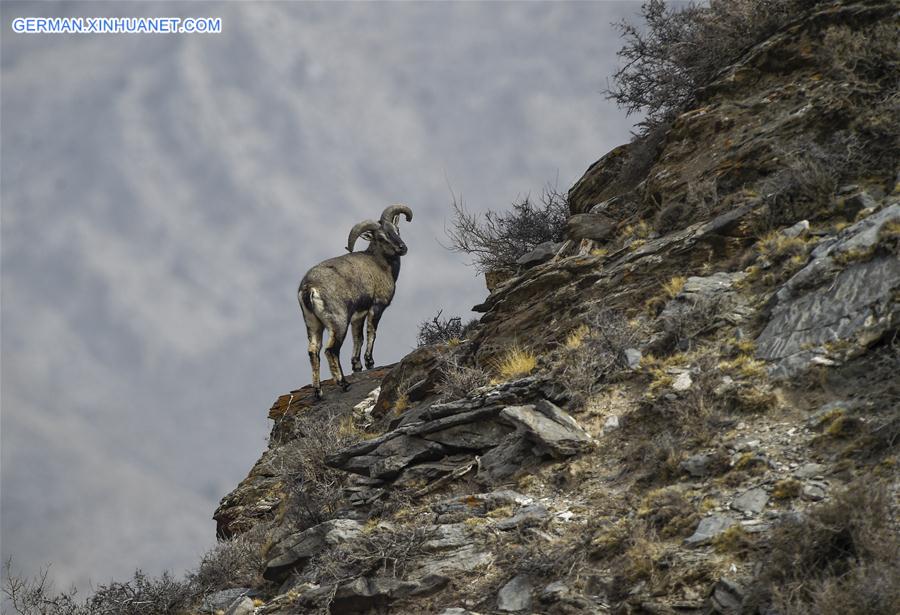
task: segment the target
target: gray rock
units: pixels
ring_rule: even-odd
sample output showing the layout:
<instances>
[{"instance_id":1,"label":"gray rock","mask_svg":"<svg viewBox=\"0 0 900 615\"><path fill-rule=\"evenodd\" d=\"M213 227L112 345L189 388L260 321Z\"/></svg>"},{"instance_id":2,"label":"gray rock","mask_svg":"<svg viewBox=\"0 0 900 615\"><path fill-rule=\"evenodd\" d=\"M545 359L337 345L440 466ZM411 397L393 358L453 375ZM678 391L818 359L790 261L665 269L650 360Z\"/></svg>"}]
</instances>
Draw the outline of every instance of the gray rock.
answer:
<instances>
[{"instance_id":1,"label":"gray rock","mask_svg":"<svg viewBox=\"0 0 900 615\"><path fill-rule=\"evenodd\" d=\"M464 454L451 456L435 462L426 462L407 467L393 483L397 487L421 487L450 473L469 463L472 458L471 454Z\"/></svg>"},{"instance_id":2,"label":"gray rock","mask_svg":"<svg viewBox=\"0 0 900 615\"><path fill-rule=\"evenodd\" d=\"M479 450L493 447L499 444L509 432L508 428L493 421L479 421L481 422L458 425L424 435L423 438L448 446L458 448L465 448Z\"/></svg>"},{"instance_id":3,"label":"gray rock","mask_svg":"<svg viewBox=\"0 0 900 615\"><path fill-rule=\"evenodd\" d=\"M747 533L760 533L768 531L772 527L771 523L758 519L751 519L740 522L742 529Z\"/></svg>"},{"instance_id":4,"label":"gray rock","mask_svg":"<svg viewBox=\"0 0 900 615\"><path fill-rule=\"evenodd\" d=\"M245 596L240 598L239 598L229 606L224 615L251 615L255 610L255 606L253 600Z\"/></svg>"},{"instance_id":5,"label":"gray rock","mask_svg":"<svg viewBox=\"0 0 900 615\"><path fill-rule=\"evenodd\" d=\"M410 577L415 578L421 578L431 576L442 576L448 573L463 571L470 571L476 568L490 564L493 560L493 556L488 552L480 551L473 545L469 544L454 550L442 551L422 560L416 570Z\"/></svg>"},{"instance_id":6,"label":"gray rock","mask_svg":"<svg viewBox=\"0 0 900 615\"><path fill-rule=\"evenodd\" d=\"M533 587L527 576L523 575L518 575L514 577L501 588L498 594L498 609L507 612L518 612L527 610L531 608Z\"/></svg>"},{"instance_id":7,"label":"gray rock","mask_svg":"<svg viewBox=\"0 0 900 615\"><path fill-rule=\"evenodd\" d=\"M289 535L275 544L269 552L270 556L263 575L265 579L281 583L292 570L299 569L306 565L310 558L327 546L333 546L354 538L360 533L362 526L358 521L347 519L336 519L325 522L303 531Z\"/></svg>"},{"instance_id":8,"label":"gray rock","mask_svg":"<svg viewBox=\"0 0 900 615\"><path fill-rule=\"evenodd\" d=\"M584 213L572 215L566 221L565 229L566 237L576 241L584 239L588 239L598 241L603 241L609 239L615 231L616 227L616 222L609 217L600 213Z\"/></svg>"},{"instance_id":9,"label":"gray rock","mask_svg":"<svg viewBox=\"0 0 900 615\"><path fill-rule=\"evenodd\" d=\"M672 385L672 389L679 392L688 390L692 386L693 382L691 377L689 373L685 371L679 374L675 379Z\"/></svg>"},{"instance_id":10,"label":"gray rock","mask_svg":"<svg viewBox=\"0 0 900 615\"><path fill-rule=\"evenodd\" d=\"M782 235L789 238L795 238L807 234L810 228L810 224L808 220L803 220L781 231Z\"/></svg>"},{"instance_id":11,"label":"gray rock","mask_svg":"<svg viewBox=\"0 0 900 615\"><path fill-rule=\"evenodd\" d=\"M532 450L534 445L517 433L513 433L497 446L481 456L479 467L476 477L479 482L490 485L500 483L536 462L537 458Z\"/></svg>"},{"instance_id":12,"label":"gray rock","mask_svg":"<svg viewBox=\"0 0 900 615\"><path fill-rule=\"evenodd\" d=\"M816 362L827 364L834 363L834 357L827 356L826 345L844 341L847 353L855 352L877 339L900 320L900 304L895 298L900 288L900 260L893 255L881 256L862 262L852 260L848 265L841 265L841 255L868 254L879 241L879 232L885 224L900 219L900 204L895 204L867 217L841 232L836 238L824 241L813 250L811 261L783 285L775 295L771 318L757 339L757 357L776 363L772 373L775 377L791 377Z\"/></svg>"},{"instance_id":13,"label":"gray rock","mask_svg":"<svg viewBox=\"0 0 900 615\"><path fill-rule=\"evenodd\" d=\"M561 248L562 244L555 242L549 241L540 244L529 252L519 257L516 261L517 264L526 267L530 267L547 261L554 257L558 250Z\"/></svg>"},{"instance_id":14,"label":"gray rock","mask_svg":"<svg viewBox=\"0 0 900 615\"><path fill-rule=\"evenodd\" d=\"M618 429L620 425L620 420L618 415L611 415L606 418L603 425L604 430L611 430Z\"/></svg>"},{"instance_id":15,"label":"gray rock","mask_svg":"<svg viewBox=\"0 0 900 615\"><path fill-rule=\"evenodd\" d=\"M444 515L450 513L464 512L468 516L482 516L495 508L508 505L519 506L532 504L533 499L515 491L503 489L486 493L466 494L436 503L430 508L439 515Z\"/></svg>"},{"instance_id":16,"label":"gray rock","mask_svg":"<svg viewBox=\"0 0 900 615\"><path fill-rule=\"evenodd\" d=\"M731 507L736 510L747 513L757 514L763 511L769 499L767 492L761 488L754 488L745 492L733 500Z\"/></svg>"},{"instance_id":17,"label":"gray rock","mask_svg":"<svg viewBox=\"0 0 900 615\"><path fill-rule=\"evenodd\" d=\"M719 514L715 514L702 518L694 533L684 541L687 545L694 546L704 544L708 542L721 534L732 526L736 524L735 520L727 516Z\"/></svg>"},{"instance_id":18,"label":"gray rock","mask_svg":"<svg viewBox=\"0 0 900 615\"><path fill-rule=\"evenodd\" d=\"M557 602L566 596L569 592L569 588L562 581L556 581L547 585L541 592L539 598L542 603L550 603Z\"/></svg>"},{"instance_id":19,"label":"gray rock","mask_svg":"<svg viewBox=\"0 0 900 615\"><path fill-rule=\"evenodd\" d=\"M466 545L472 541L465 526L463 523L436 525L431 527L429 539L422 543L422 548L427 551L432 552L458 548Z\"/></svg>"},{"instance_id":20,"label":"gray rock","mask_svg":"<svg viewBox=\"0 0 900 615\"><path fill-rule=\"evenodd\" d=\"M381 445L365 458L358 458L358 462L368 468L369 476L376 478L389 478L398 475L402 469L417 461L432 461L443 457L446 449L442 445L413 436L402 435Z\"/></svg>"},{"instance_id":21,"label":"gray rock","mask_svg":"<svg viewBox=\"0 0 900 615\"><path fill-rule=\"evenodd\" d=\"M528 506L524 506L512 516L501 520L496 523L495 527L500 530L508 530L535 524L549 517L549 511L545 506L538 504L533 504Z\"/></svg>"},{"instance_id":22,"label":"gray rock","mask_svg":"<svg viewBox=\"0 0 900 615\"><path fill-rule=\"evenodd\" d=\"M759 437L746 436L735 441L733 445L734 450L741 452L749 452L759 447L761 443Z\"/></svg>"},{"instance_id":23,"label":"gray rock","mask_svg":"<svg viewBox=\"0 0 900 615\"><path fill-rule=\"evenodd\" d=\"M735 281L743 277L743 274L739 274L724 272L719 272L705 277L695 276L688 277L679 294L686 297L692 296L708 296L725 293L731 291Z\"/></svg>"},{"instance_id":24,"label":"gray rock","mask_svg":"<svg viewBox=\"0 0 900 615\"><path fill-rule=\"evenodd\" d=\"M854 219L858 213L865 209L877 207L877 201L865 191L860 191L845 198L843 202L843 212L847 219Z\"/></svg>"},{"instance_id":25,"label":"gray rock","mask_svg":"<svg viewBox=\"0 0 900 615\"><path fill-rule=\"evenodd\" d=\"M526 433L530 439L539 444L555 457L572 456L590 449L593 445L593 440L570 415L548 401L542 400L533 405L507 407L502 410L500 416Z\"/></svg>"},{"instance_id":26,"label":"gray rock","mask_svg":"<svg viewBox=\"0 0 900 615\"><path fill-rule=\"evenodd\" d=\"M725 468L727 461L722 455L714 453L701 453L688 457L679 464L680 469L697 478L719 473Z\"/></svg>"},{"instance_id":27,"label":"gray rock","mask_svg":"<svg viewBox=\"0 0 900 615\"><path fill-rule=\"evenodd\" d=\"M633 348L625 349L624 353L629 369L637 369L639 366L642 358L642 354L640 350Z\"/></svg>"},{"instance_id":28,"label":"gray rock","mask_svg":"<svg viewBox=\"0 0 900 615\"><path fill-rule=\"evenodd\" d=\"M745 595L745 591L743 587L737 583L723 576L715 585L712 593L710 597L710 606L713 612L722 615L738 615L742 612L741 609Z\"/></svg>"},{"instance_id":29,"label":"gray rock","mask_svg":"<svg viewBox=\"0 0 900 615\"><path fill-rule=\"evenodd\" d=\"M252 590L249 588L234 588L217 591L205 597L202 602L201 611L212 613L217 611L226 609L240 598Z\"/></svg>"},{"instance_id":30,"label":"gray rock","mask_svg":"<svg viewBox=\"0 0 900 615\"><path fill-rule=\"evenodd\" d=\"M827 488L823 483L814 482L803 485L801 493L801 497L806 500L813 501L820 501L826 498Z\"/></svg>"},{"instance_id":31,"label":"gray rock","mask_svg":"<svg viewBox=\"0 0 900 615\"><path fill-rule=\"evenodd\" d=\"M439 615L479 615L472 611L459 607L445 608Z\"/></svg>"},{"instance_id":32,"label":"gray rock","mask_svg":"<svg viewBox=\"0 0 900 615\"><path fill-rule=\"evenodd\" d=\"M794 472L794 476L801 479L808 479L823 475L826 469L824 465L816 463L808 463L801 466Z\"/></svg>"}]
</instances>

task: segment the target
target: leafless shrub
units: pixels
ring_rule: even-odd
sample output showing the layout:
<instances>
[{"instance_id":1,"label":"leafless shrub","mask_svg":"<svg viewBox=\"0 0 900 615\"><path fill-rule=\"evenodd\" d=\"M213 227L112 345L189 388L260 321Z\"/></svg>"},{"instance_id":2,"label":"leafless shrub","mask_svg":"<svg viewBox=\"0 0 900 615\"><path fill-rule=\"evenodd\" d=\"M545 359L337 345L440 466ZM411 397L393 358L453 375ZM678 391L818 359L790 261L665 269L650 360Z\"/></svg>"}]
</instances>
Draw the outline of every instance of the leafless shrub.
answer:
<instances>
[{"instance_id":1,"label":"leafless shrub","mask_svg":"<svg viewBox=\"0 0 900 615\"><path fill-rule=\"evenodd\" d=\"M482 222L480 216L465 209L463 203L454 196L452 201L453 217L450 228L444 228L450 243L448 249L470 255L477 270L483 272L506 268L515 268L517 259L540 244L549 241L560 241L564 239L565 223L570 211L565 196L554 188L546 187L538 205L529 197L512 204L512 210L507 212L487 211Z\"/></svg>"},{"instance_id":2,"label":"leafless shrub","mask_svg":"<svg viewBox=\"0 0 900 615\"><path fill-rule=\"evenodd\" d=\"M822 53L819 59L823 66L833 74L835 78L861 86L868 84L879 84L888 89L897 87L900 77L900 51L896 43L896 28L890 23L880 23L862 30L856 30L847 25L830 26L824 31Z\"/></svg>"},{"instance_id":3,"label":"leafless shrub","mask_svg":"<svg viewBox=\"0 0 900 615\"><path fill-rule=\"evenodd\" d=\"M158 578L148 577L138 570L131 580L126 582L114 582L98 588L88 603L89 613L121 615L174 615L182 612L196 600L197 596L190 584L173 579L166 571Z\"/></svg>"},{"instance_id":4,"label":"leafless shrub","mask_svg":"<svg viewBox=\"0 0 900 615\"><path fill-rule=\"evenodd\" d=\"M473 390L489 383L491 377L487 371L477 366L468 366L461 362L458 357L449 356L441 358L441 363L439 368L441 376L436 388L438 395L445 400L459 399L465 397Z\"/></svg>"},{"instance_id":5,"label":"leafless shrub","mask_svg":"<svg viewBox=\"0 0 900 615\"><path fill-rule=\"evenodd\" d=\"M421 322L418 333L418 347L436 344L454 343L462 340L475 329L479 321L474 318L463 326L461 317L442 318L443 310L439 310L437 314L429 321Z\"/></svg>"},{"instance_id":6,"label":"leafless shrub","mask_svg":"<svg viewBox=\"0 0 900 615\"><path fill-rule=\"evenodd\" d=\"M287 516L294 525L301 529L329 520L344 503L342 490L348 480L347 473L327 467L324 460L327 456L359 441L363 434L353 421L353 417L335 414L302 416L295 424L294 431L301 436L282 446L273 462L278 466L272 469L281 475L288 492L285 508Z\"/></svg>"},{"instance_id":7,"label":"leafless shrub","mask_svg":"<svg viewBox=\"0 0 900 615\"><path fill-rule=\"evenodd\" d=\"M391 527L384 525L367 527L354 539L325 550L315 556L307 567L302 576L304 580L324 585L333 584L360 577L402 578L415 567L415 559L427 553L427 543L437 536L434 528L411 520L401 526Z\"/></svg>"},{"instance_id":8,"label":"leafless shrub","mask_svg":"<svg viewBox=\"0 0 900 615\"><path fill-rule=\"evenodd\" d=\"M787 615L809 615L827 612L854 615L887 615L895 613L896 605L900 603L900 563L895 555L900 551L896 514L892 509L887 488L882 484L859 481L829 501L813 509L806 515L784 521L773 533L761 576L749 602L757 604L773 603L777 612Z\"/></svg>"},{"instance_id":9,"label":"leafless shrub","mask_svg":"<svg viewBox=\"0 0 900 615\"><path fill-rule=\"evenodd\" d=\"M7 560L4 566L4 582L3 593L14 612L20 615L92 615L86 604L78 600L75 589L66 592L57 593L48 577L49 570L45 568L32 578L22 577L13 572L11 560Z\"/></svg>"},{"instance_id":10,"label":"leafless shrub","mask_svg":"<svg viewBox=\"0 0 900 615\"><path fill-rule=\"evenodd\" d=\"M204 555L198 568L188 575L188 579L194 591L203 596L219 590L241 587L256 587L262 585L261 575L265 567L266 562L262 551L270 528L265 524L258 524L246 532L220 543Z\"/></svg>"},{"instance_id":11,"label":"leafless shrub","mask_svg":"<svg viewBox=\"0 0 900 615\"><path fill-rule=\"evenodd\" d=\"M618 54L623 63L613 76L613 85L606 94L630 114L645 111L645 118L639 123L643 133L668 122L687 105L697 90L708 83L721 70L735 61L748 49L793 19L814 2L810 0L730 0L670 8L663 0L650 0L642 5L643 26L623 21L617 25L624 43Z\"/></svg>"},{"instance_id":12,"label":"leafless shrub","mask_svg":"<svg viewBox=\"0 0 900 615\"><path fill-rule=\"evenodd\" d=\"M3 592L15 613L23 615L173 615L184 612L198 599L197 593L189 582L175 580L167 572L156 578L149 577L138 570L130 581L116 582L99 586L91 596L82 601L77 598L77 592L73 589L67 592L56 592L48 578L48 570L44 569L35 578L21 578L11 571L11 561L6 561L6 578Z\"/></svg>"},{"instance_id":13,"label":"leafless shrub","mask_svg":"<svg viewBox=\"0 0 900 615\"><path fill-rule=\"evenodd\" d=\"M591 315L582 327L572 332L566 341L564 349L566 355L563 362L562 381L573 404L577 406L582 405L599 391L599 387L612 375L628 366L624 351L638 343L639 333L619 311L605 309Z\"/></svg>"},{"instance_id":14,"label":"leafless shrub","mask_svg":"<svg viewBox=\"0 0 900 615\"><path fill-rule=\"evenodd\" d=\"M806 141L781 154L785 164L778 170L760 181L757 188L767 205L769 225L773 228L793 223L802 219L813 218L814 214L825 209L836 188L844 163L832 152L818 143Z\"/></svg>"},{"instance_id":15,"label":"leafless shrub","mask_svg":"<svg viewBox=\"0 0 900 615\"><path fill-rule=\"evenodd\" d=\"M90 596L80 599L75 589L57 593L48 577L48 569L42 570L36 577L26 578L16 575L12 570L11 560L6 563L3 593L14 613L21 615L175 615L187 612L207 595L219 590L237 587L257 587L262 584L261 573L266 564L260 551L266 528L259 526L239 536L219 544L205 555L197 569L187 574L183 580L174 579L167 571L158 577L151 577L138 570L131 579L123 582L116 581L97 587Z\"/></svg>"}]
</instances>

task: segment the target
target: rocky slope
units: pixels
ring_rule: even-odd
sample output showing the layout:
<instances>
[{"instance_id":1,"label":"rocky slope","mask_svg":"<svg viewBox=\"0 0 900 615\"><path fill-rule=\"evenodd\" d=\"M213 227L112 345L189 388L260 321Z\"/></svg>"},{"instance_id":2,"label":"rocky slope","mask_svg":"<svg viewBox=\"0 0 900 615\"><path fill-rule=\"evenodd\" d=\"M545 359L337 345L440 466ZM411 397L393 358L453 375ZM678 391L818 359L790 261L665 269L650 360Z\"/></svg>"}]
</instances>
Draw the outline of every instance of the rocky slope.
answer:
<instances>
[{"instance_id":1,"label":"rocky slope","mask_svg":"<svg viewBox=\"0 0 900 615\"><path fill-rule=\"evenodd\" d=\"M363 612L428 613L701 613L778 612L779 591L802 577L779 560L789 533L820 514L855 515L840 508L855 496L889 511L871 529L883 544L897 546L897 447L900 442L900 339L900 206L896 75L878 74L877 43L897 30L896 3L848 1L814 11L750 50L702 91L657 144L636 141L602 157L570 191L569 241L522 260L522 269L504 274L477 310L484 315L468 339L418 349L395 365L353 375L349 392L326 387L326 402L314 403L307 387L278 398L268 416L275 422L268 448L243 482L223 500L215 515L222 539L254 532L266 563L259 584L211 596L205 606L234 613ZM465 370L487 374L490 383L452 396L441 382ZM500 366L514 348L537 362L517 370ZM897 587L897 569L872 567L872 578ZM848 547L816 574L852 555L864 568L864 549Z\"/></svg>"}]
</instances>

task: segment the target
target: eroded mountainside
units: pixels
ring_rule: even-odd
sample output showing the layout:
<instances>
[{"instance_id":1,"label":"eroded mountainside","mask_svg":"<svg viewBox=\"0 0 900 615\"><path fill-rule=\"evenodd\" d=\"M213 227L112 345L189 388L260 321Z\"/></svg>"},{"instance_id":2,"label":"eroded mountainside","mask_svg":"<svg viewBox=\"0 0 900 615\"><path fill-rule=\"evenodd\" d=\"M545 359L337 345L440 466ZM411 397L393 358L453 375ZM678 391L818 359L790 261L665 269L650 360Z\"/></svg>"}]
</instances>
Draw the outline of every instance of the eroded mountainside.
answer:
<instances>
[{"instance_id":1,"label":"eroded mountainside","mask_svg":"<svg viewBox=\"0 0 900 615\"><path fill-rule=\"evenodd\" d=\"M569 193L568 241L525 257L517 271L496 272L477 327L464 339L420 348L393 366L353 375L349 392L326 387L326 402L314 403L308 388L280 396L270 412L274 425L269 446L250 474L215 511L221 538L248 543L260 554L260 579L207 597L203 608L233 613L378 612L407 613L887 613L900 602L897 561L897 448L900 443L900 302L900 187L898 181L897 3L849 1L813 11L751 49L695 96L691 109L677 117L665 134L618 148L594 163Z\"/></svg>"}]
</instances>

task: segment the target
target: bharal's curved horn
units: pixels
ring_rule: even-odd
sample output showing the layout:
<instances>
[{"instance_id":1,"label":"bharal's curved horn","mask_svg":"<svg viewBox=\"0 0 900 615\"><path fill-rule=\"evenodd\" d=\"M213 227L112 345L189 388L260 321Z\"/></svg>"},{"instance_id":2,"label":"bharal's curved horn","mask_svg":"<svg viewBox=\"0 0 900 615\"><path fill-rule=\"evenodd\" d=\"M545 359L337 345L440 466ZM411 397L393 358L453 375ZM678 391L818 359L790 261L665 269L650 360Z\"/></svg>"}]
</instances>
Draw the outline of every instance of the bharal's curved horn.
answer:
<instances>
[{"instance_id":1,"label":"bharal's curved horn","mask_svg":"<svg viewBox=\"0 0 900 615\"><path fill-rule=\"evenodd\" d=\"M380 219L381 223L388 221L395 225L397 224L400 214L403 214L409 223L413 217L412 211L408 206L400 204L395 204L387 207L383 212Z\"/></svg>"},{"instance_id":2,"label":"bharal's curved horn","mask_svg":"<svg viewBox=\"0 0 900 615\"><path fill-rule=\"evenodd\" d=\"M356 241L360 235L367 231L374 231L380 229L380 224L372 220L365 220L358 223L351 229L348 239L348 243L346 248L348 252L353 252L354 246Z\"/></svg>"}]
</instances>

